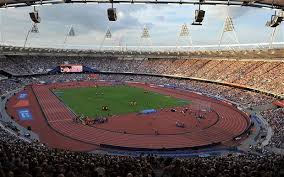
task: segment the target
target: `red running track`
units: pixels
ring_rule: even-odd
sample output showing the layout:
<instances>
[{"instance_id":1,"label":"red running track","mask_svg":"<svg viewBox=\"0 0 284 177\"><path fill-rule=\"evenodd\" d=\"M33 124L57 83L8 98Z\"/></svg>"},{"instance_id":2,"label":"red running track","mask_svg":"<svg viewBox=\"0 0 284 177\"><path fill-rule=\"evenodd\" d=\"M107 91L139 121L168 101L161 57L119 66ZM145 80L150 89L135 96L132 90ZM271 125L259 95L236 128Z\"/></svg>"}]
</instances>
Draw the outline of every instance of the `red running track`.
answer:
<instances>
[{"instance_id":1,"label":"red running track","mask_svg":"<svg viewBox=\"0 0 284 177\"><path fill-rule=\"evenodd\" d=\"M47 123L47 121L44 116L33 92L30 86L29 86L14 96L10 98L6 105L7 109L7 111L11 117L21 125L25 127L30 126L32 127L32 131L36 132L39 136L41 143L43 143L47 145L52 148L67 149L75 151L91 151L98 148L98 146L96 146L85 143L63 136L57 132L52 129ZM20 108L15 107L19 100L17 98L20 94L24 92L29 95L27 101L28 99L29 104L24 107L29 109L32 115L32 120L23 120L19 119L17 111Z\"/></svg>"},{"instance_id":2,"label":"red running track","mask_svg":"<svg viewBox=\"0 0 284 177\"><path fill-rule=\"evenodd\" d=\"M213 111L206 114L206 119L199 122L190 114L184 115L180 113L172 113L167 109L160 110L158 113L147 115L130 114L116 117L112 119L107 123L92 127L72 122L75 115L52 93L51 89L55 88L78 87L101 85L110 85L110 83L101 83L78 82L71 83L44 85L33 85L32 87L47 123L51 129L61 136L86 146L96 147L101 144L132 148L149 148L151 149L196 147L209 145L213 143L222 143L230 141L244 132L249 126L249 120L247 116L236 108L223 102L197 94L191 92L152 86L143 84L129 84L138 87L142 87L147 90L153 91L179 98L191 100L193 103L191 106L198 104L209 104ZM186 125L186 129L178 128L174 124L178 120L183 121ZM155 130L159 130L160 135L155 135ZM77 145L72 145L76 147L69 147L69 149L76 148ZM59 141L57 146L62 146ZM183 108L176 108L180 110Z\"/></svg>"}]
</instances>

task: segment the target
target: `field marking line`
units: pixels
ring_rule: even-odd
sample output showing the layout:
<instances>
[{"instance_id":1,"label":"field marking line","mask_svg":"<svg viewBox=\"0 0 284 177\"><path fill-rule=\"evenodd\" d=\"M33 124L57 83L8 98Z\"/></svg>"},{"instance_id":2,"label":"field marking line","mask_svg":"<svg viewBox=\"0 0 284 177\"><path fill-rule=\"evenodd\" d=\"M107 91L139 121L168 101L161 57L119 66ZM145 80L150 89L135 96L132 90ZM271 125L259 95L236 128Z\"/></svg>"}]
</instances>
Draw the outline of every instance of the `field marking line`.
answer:
<instances>
[{"instance_id":1,"label":"field marking line","mask_svg":"<svg viewBox=\"0 0 284 177\"><path fill-rule=\"evenodd\" d=\"M59 119L61 120L57 120L47 121L51 123L56 122L62 122L71 120L73 119Z\"/></svg>"}]
</instances>

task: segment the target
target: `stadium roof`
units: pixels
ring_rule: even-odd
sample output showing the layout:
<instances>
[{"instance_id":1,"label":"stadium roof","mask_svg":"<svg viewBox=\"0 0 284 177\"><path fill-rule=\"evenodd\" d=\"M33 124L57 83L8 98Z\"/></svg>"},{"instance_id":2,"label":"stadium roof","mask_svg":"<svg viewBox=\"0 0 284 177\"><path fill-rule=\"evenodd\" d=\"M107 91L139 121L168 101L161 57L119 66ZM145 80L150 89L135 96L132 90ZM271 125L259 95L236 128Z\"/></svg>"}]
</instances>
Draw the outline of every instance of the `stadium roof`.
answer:
<instances>
[{"instance_id":1,"label":"stadium roof","mask_svg":"<svg viewBox=\"0 0 284 177\"><path fill-rule=\"evenodd\" d=\"M200 1L204 1L200 4L208 5L223 5L242 6L257 7L262 8L283 9L284 11L284 0L199 0L147 0L113 0L113 4L114 3L121 3L148 4L195 4L195 5L200 3ZM34 5L44 5L68 3L110 3L111 0L0 0L0 6L1 8L10 7L22 7Z\"/></svg>"}]
</instances>

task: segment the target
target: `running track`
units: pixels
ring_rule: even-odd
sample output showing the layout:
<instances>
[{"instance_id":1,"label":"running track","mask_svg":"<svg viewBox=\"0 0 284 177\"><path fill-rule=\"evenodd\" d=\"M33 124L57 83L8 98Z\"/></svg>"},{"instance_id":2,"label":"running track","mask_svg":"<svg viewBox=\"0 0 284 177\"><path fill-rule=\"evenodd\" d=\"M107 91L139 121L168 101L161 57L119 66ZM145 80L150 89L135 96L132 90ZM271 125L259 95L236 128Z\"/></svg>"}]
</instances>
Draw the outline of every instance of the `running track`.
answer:
<instances>
[{"instance_id":1,"label":"running track","mask_svg":"<svg viewBox=\"0 0 284 177\"><path fill-rule=\"evenodd\" d=\"M75 87L97 85L109 85L109 83L93 83L83 82L81 83L70 83L46 85L33 85L32 88L38 102L49 126L53 130L58 134L68 138L73 141L94 147L96 147L101 144L132 148L148 148L152 149L171 148L180 148L202 146L208 145L214 143L231 141L235 137L243 133L249 126L249 120L247 116L234 107L222 102L204 96L189 92L172 89L168 89L159 87L150 87L149 85L141 84L132 84L133 86L142 87L149 90L173 96L179 98L188 99L197 102L201 100L203 101L209 102L212 108L219 116L218 122L209 128L203 130L193 131L189 133L156 135L152 134L134 134L124 133L120 131L110 131L111 125L107 130L79 124L73 122L74 115L53 93L50 89L55 88ZM125 127L131 126L124 122ZM160 124L163 124L162 118L161 120ZM162 111L160 116L163 116Z\"/></svg>"}]
</instances>

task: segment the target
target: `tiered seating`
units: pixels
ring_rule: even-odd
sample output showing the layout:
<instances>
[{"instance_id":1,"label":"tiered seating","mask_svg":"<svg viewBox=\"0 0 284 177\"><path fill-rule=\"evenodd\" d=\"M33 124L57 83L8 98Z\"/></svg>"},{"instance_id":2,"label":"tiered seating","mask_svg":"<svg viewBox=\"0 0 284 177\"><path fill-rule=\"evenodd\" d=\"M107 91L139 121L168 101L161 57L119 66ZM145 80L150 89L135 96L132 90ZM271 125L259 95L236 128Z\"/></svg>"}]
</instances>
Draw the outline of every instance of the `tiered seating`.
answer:
<instances>
[{"instance_id":1,"label":"tiered seating","mask_svg":"<svg viewBox=\"0 0 284 177\"><path fill-rule=\"evenodd\" d=\"M50 69L64 63L77 64L81 64L92 67L102 71L121 72L147 73L154 74L158 74L175 75L198 78L244 85L254 88L261 89L280 94L284 94L283 79L284 65L281 60L268 61L260 60L239 60L222 58L218 59L204 58L176 59L159 59L137 58L130 59L121 57L117 58L118 57L63 57L55 56L51 57L45 56L7 56L5 59L1 58L0 63L1 68L15 74L24 74L45 73ZM24 60L27 62L22 62Z\"/></svg>"}]
</instances>

